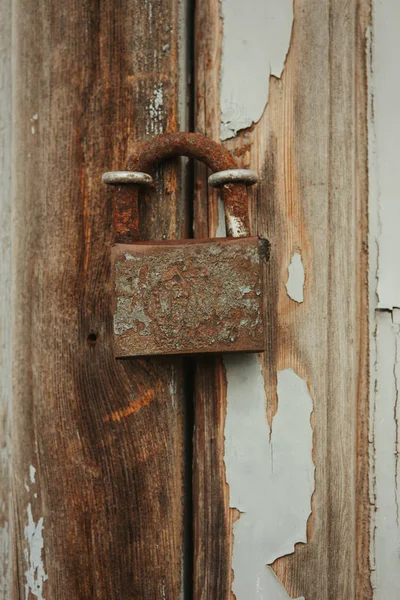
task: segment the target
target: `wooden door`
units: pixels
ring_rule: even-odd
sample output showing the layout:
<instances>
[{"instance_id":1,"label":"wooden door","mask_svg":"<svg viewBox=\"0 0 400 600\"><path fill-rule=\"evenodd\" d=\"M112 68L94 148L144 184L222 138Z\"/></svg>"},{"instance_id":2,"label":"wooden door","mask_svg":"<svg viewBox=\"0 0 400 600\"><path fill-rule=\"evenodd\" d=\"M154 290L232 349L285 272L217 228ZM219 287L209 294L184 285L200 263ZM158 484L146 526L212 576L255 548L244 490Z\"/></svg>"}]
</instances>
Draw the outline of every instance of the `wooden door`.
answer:
<instances>
[{"instance_id":1,"label":"wooden door","mask_svg":"<svg viewBox=\"0 0 400 600\"><path fill-rule=\"evenodd\" d=\"M397 263L399 201L397 191L399 100L396 51L399 10L395 0L201 0L65 1L0 0L0 108L0 313L0 557L0 599L119 600L395 600L400 597L398 415L400 291ZM259 184L250 190L252 231L272 242L266 287L266 354L187 359L114 360L111 347L110 262L112 191L100 183L103 171L123 168L136 143L161 132L194 130L224 144L242 166L259 171ZM177 160L159 166L152 202L141 206L136 225L139 239L224 236L223 207L216 191L208 187L206 167Z\"/></svg>"}]
</instances>

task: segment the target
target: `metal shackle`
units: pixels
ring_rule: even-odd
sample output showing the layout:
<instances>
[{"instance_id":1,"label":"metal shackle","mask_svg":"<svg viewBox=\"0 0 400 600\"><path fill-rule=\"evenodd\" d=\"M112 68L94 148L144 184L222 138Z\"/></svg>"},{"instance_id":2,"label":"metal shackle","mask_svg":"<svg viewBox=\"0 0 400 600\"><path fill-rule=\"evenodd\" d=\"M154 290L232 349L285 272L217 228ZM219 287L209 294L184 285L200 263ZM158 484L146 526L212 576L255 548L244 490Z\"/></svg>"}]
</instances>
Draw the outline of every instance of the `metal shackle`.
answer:
<instances>
[{"instance_id":1,"label":"metal shackle","mask_svg":"<svg viewBox=\"0 0 400 600\"><path fill-rule=\"evenodd\" d=\"M108 172L103 175L103 182L113 185L129 185L131 202L137 202L138 194L137 186L131 184L146 185L151 184L151 178L149 174L153 166L163 160L178 156L184 156L204 162L214 174L210 178L210 185L217 187L222 187L227 233L229 237L248 237L250 233L248 198L246 186L256 183L257 175L253 171L239 169L236 161L229 152L220 144L200 134L194 133L177 132L158 135L139 145L134 153L127 161L127 171ZM127 204L128 198L125 193L121 198L116 200L116 208L120 218L114 219L117 237L124 240L124 228L130 228L127 224L131 210Z\"/></svg>"}]
</instances>

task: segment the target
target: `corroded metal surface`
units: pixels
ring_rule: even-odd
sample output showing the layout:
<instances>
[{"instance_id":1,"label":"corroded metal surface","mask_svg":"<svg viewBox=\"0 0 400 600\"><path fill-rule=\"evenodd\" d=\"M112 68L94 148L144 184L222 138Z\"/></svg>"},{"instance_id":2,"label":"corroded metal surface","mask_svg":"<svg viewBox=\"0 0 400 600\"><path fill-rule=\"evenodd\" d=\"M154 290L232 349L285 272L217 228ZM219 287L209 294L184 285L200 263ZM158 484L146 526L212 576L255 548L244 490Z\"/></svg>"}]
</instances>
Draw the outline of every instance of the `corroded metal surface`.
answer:
<instances>
[{"instance_id":1,"label":"corroded metal surface","mask_svg":"<svg viewBox=\"0 0 400 600\"><path fill-rule=\"evenodd\" d=\"M262 351L264 347L262 293L262 266L265 253L265 244L257 238L240 238L242 239L188 240L181 242L143 243L129 245L118 244L113 247L112 254L113 271L115 279L114 343L116 357L169 354L245 352Z\"/></svg>"},{"instance_id":2,"label":"corroded metal surface","mask_svg":"<svg viewBox=\"0 0 400 600\"><path fill-rule=\"evenodd\" d=\"M241 183L250 186L256 184L258 181L258 177L257 173L249 169L235 168L237 169L230 169L221 171L211 174L208 179L208 183L211 187L215 187L217 188L222 187L227 184L237 183ZM103 178L104 181L104 175Z\"/></svg>"},{"instance_id":3,"label":"corroded metal surface","mask_svg":"<svg viewBox=\"0 0 400 600\"><path fill-rule=\"evenodd\" d=\"M113 171L104 173L102 177L102 182L109 185L133 184L144 185L153 185L153 179L150 174L134 171Z\"/></svg>"},{"instance_id":4,"label":"corroded metal surface","mask_svg":"<svg viewBox=\"0 0 400 600\"><path fill-rule=\"evenodd\" d=\"M239 168L233 156L223 146L204 136L197 133L175 132L156 136L138 146L135 153L127 160L127 167L128 171L150 172L154 165L162 160L177 156L185 156L202 161L214 172ZM114 196L113 224L115 233L116 241L128 243L138 240L138 187L134 185L120 186L119 193ZM227 183L221 188L225 207L225 215L228 236L237 237L246 237L250 235L248 208L248 199L246 187L243 183Z\"/></svg>"}]
</instances>

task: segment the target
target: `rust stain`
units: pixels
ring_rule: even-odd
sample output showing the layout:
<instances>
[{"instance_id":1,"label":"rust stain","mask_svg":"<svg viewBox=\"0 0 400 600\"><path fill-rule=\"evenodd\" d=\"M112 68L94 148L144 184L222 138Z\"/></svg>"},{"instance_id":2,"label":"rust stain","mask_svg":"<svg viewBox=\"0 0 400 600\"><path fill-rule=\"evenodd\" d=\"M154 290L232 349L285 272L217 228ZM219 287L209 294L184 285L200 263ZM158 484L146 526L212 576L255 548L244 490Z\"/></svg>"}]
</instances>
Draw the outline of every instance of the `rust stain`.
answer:
<instances>
[{"instance_id":1,"label":"rust stain","mask_svg":"<svg viewBox=\"0 0 400 600\"><path fill-rule=\"evenodd\" d=\"M139 145L136 151L127 161L127 170L148 172L160 161L177 156L185 156L202 161L214 172L237 168L238 166L236 159L220 144L200 134L180 132L161 134ZM114 197L113 216L113 223L116 241L122 243L130 243L138 240L138 186L132 185L125 185L124 190L121 185ZM242 184L228 184L221 189L224 200L228 235L236 237L247 237L250 231L249 222L248 197L246 186Z\"/></svg>"},{"instance_id":2,"label":"rust stain","mask_svg":"<svg viewBox=\"0 0 400 600\"><path fill-rule=\"evenodd\" d=\"M257 238L240 239L193 240L127 245L118 244L113 247L112 254L113 272L115 278L114 347L116 357L141 356L163 354L196 354L208 352L258 352L264 349L263 320L263 297L262 293L263 265L269 252L266 242Z\"/></svg>"},{"instance_id":3,"label":"rust stain","mask_svg":"<svg viewBox=\"0 0 400 600\"><path fill-rule=\"evenodd\" d=\"M123 419L136 413L144 407L150 404L155 398L161 386L158 385L153 388L149 389L136 399L131 401L127 407L113 412L107 416L104 420L106 422L119 422Z\"/></svg>"}]
</instances>

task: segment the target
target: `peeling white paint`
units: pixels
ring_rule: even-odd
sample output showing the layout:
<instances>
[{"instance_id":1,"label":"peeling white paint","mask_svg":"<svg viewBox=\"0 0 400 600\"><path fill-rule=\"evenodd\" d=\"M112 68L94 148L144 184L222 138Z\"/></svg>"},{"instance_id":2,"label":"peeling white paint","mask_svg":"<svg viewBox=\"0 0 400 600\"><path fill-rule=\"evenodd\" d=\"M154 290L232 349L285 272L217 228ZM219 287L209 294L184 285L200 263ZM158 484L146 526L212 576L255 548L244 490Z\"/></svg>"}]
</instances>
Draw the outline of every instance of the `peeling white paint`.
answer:
<instances>
[{"instance_id":1,"label":"peeling white paint","mask_svg":"<svg viewBox=\"0 0 400 600\"><path fill-rule=\"evenodd\" d=\"M26 580L25 589L25 600L29 600L31 594L40 600L45 600L43 594L43 586L48 577L45 571L42 556L42 551L44 546L43 537L43 517L40 518L36 524L33 518L31 504L29 503L27 508L28 520L28 524L24 530L24 535L29 547L24 550L24 555L27 566L25 573Z\"/></svg>"},{"instance_id":2,"label":"peeling white paint","mask_svg":"<svg viewBox=\"0 0 400 600\"><path fill-rule=\"evenodd\" d=\"M32 484L35 484L35 482L36 468L32 465L31 464L29 468L30 480Z\"/></svg>"},{"instance_id":3,"label":"peeling white paint","mask_svg":"<svg viewBox=\"0 0 400 600\"><path fill-rule=\"evenodd\" d=\"M221 140L235 136L238 131L250 126L261 118L268 99L270 75L281 76L289 47L293 20L293 0L247 0L222 0L222 14L224 26L221 71Z\"/></svg>"},{"instance_id":4,"label":"peeling white paint","mask_svg":"<svg viewBox=\"0 0 400 600\"><path fill-rule=\"evenodd\" d=\"M36 124L38 120L38 115L36 112L31 118L30 120L31 124L31 132L33 136L36 132Z\"/></svg>"},{"instance_id":5,"label":"peeling white paint","mask_svg":"<svg viewBox=\"0 0 400 600\"><path fill-rule=\"evenodd\" d=\"M374 384L374 428L372 441L374 449L374 481L375 499L373 542L374 555L372 577L375 600L387 600L391 598L400 598L400 560L399 551L400 547L399 506L400 489L399 450L399 403L400 365L399 359L400 337L400 326L393 323L390 311L376 311L376 362L372 373Z\"/></svg>"},{"instance_id":6,"label":"peeling white paint","mask_svg":"<svg viewBox=\"0 0 400 600\"><path fill-rule=\"evenodd\" d=\"M157 135L163 133L164 108L163 87L163 83L158 83L160 84L154 86L153 94L148 103L147 110L148 118L146 122L146 134L151 135Z\"/></svg>"},{"instance_id":7,"label":"peeling white paint","mask_svg":"<svg viewBox=\"0 0 400 600\"><path fill-rule=\"evenodd\" d=\"M366 53L368 81L368 149L369 195L369 204L368 208L369 222L368 242L369 250L369 272L368 276L369 288L369 329L370 351L369 421L369 457L370 461L369 496L371 508L370 515L370 546L369 555L371 585L375 594L376 548L375 541L376 525L375 521L376 485L376 455L375 432L376 406L376 363L377 359L376 350L376 321L377 295L376 291L377 283L378 240L379 232L379 211L378 207L379 199L376 171L376 153L375 134L373 122L372 64L372 29L368 28L366 32Z\"/></svg>"},{"instance_id":8,"label":"peeling white paint","mask_svg":"<svg viewBox=\"0 0 400 600\"><path fill-rule=\"evenodd\" d=\"M227 480L230 487L230 506L239 510L242 514L234 526L234 537L233 562L234 578L232 590L238 600L288 600L289 596L269 565L280 557L293 552L296 543L307 543L306 529L308 519L311 512L311 499L314 489L314 466L312 458L312 440L313 434L310 421L313 406L306 382L291 369L278 372L278 395L279 405L271 431L267 422L265 390L260 361L257 355L226 355L224 359L227 376L227 415L225 427L225 457Z\"/></svg>"},{"instance_id":9,"label":"peeling white paint","mask_svg":"<svg viewBox=\"0 0 400 600\"><path fill-rule=\"evenodd\" d=\"M370 174L377 197L379 212L379 222L378 241L379 245L378 268L378 307L389 309L400 306L400 270L399 266L400 244L399 227L400 217L399 169L400 153L399 149L400 129L400 84L398 62L400 51L400 38L398 34L398 24L400 20L400 3L392 0L373 0L373 50L369 85L373 106L373 119L369 121L375 135L374 144L369 148L373 156L373 170Z\"/></svg>"},{"instance_id":10,"label":"peeling white paint","mask_svg":"<svg viewBox=\"0 0 400 600\"><path fill-rule=\"evenodd\" d=\"M162 600L167 600L166 589L165 582L163 579L162 586Z\"/></svg>"},{"instance_id":11,"label":"peeling white paint","mask_svg":"<svg viewBox=\"0 0 400 600\"><path fill-rule=\"evenodd\" d=\"M304 300L305 273L303 264L301 254L297 252L295 252L291 260L290 264L288 268L288 279L286 284L286 288L288 296L294 301L301 304Z\"/></svg>"},{"instance_id":12,"label":"peeling white paint","mask_svg":"<svg viewBox=\"0 0 400 600\"><path fill-rule=\"evenodd\" d=\"M398 324L400 324L400 309L398 308L394 308L392 311L392 319L393 323Z\"/></svg>"}]
</instances>

